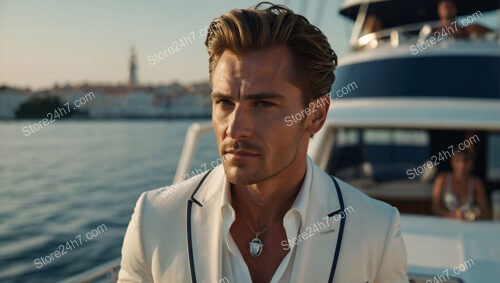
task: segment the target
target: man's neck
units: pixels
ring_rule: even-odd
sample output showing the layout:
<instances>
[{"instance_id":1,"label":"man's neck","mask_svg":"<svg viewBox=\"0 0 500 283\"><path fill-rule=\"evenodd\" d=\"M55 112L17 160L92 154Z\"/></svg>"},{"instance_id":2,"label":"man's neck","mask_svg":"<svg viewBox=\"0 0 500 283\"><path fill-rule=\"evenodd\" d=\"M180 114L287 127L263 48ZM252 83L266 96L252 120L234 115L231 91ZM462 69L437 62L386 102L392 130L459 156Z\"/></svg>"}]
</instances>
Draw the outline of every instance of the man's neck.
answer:
<instances>
[{"instance_id":1,"label":"man's neck","mask_svg":"<svg viewBox=\"0 0 500 283\"><path fill-rule=\"evenodd\" d=\"M454 21L453 17L452 19L444 19L440 20L440 26L444 27L449 26L451 26L453 21Z\"/></svg>"},{"instance_id":2,"label":"man's neck","mask_svg":"<svg viewBox=\"0 0 500 283\"><path fill-rule=\"evenodd\" d=\"M281 220L284 215L290 208L293 204L299 192L305 177L306 171L306 164L304 163L303 168L299 170L295 169L294 172L300 172L299 174L295 173L291 174L287 169L276 176L259 184L245 185L239 185L231 184L231 193L232 205L237 208L254 228L258 230L262 230L274 223Z\"/></svg>"}]
</instances>

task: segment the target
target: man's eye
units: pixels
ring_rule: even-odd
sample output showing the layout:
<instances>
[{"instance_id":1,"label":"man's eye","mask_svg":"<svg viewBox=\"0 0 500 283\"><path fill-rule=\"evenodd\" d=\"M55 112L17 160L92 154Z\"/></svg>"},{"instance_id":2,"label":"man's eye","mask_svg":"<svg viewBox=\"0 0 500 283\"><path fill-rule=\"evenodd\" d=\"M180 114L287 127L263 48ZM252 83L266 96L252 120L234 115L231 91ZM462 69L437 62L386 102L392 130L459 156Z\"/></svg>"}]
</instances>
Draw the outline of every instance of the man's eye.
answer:
<instances>
[{"instance_id":1,"label":"man's eye","mask_svg":"<svg viewBox=\"0 0 500 283\"><path fill-rule=\"evenodd\" d=\"M224 99L220 99L216 101L216 104L219 104L223 106L228 106L232 105L232 102L230 100Z\"/></svg>"},{"instance_id":2,"label":"man's eye","mask_svg":"<svg viewBox=\"0 0 500 283\"><path fill-rule=\"evenodd\" d=\"M264 101L256 101L255 104L257 107L263 107L265 108L273 106L274 104L270 102Z\"/></svg>"}]
</instances>

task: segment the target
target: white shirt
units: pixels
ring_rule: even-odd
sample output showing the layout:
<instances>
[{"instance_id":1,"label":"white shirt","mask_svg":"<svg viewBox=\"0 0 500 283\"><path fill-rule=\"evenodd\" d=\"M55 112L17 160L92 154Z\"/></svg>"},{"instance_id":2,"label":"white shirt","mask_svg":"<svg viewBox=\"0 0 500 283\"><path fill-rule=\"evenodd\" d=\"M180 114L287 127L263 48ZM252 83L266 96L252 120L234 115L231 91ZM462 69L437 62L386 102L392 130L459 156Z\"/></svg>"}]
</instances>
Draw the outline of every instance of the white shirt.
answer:
<instances>
[{"instance_id":1,"label":"white shirt","mask_svg":"<svg viewBox=\"0 0 500 283\"><path fill-rule=\"evenodd\" d=\"M227 277L229 282L248 283L252 282L249 270L230 232L231 226L235 220L235 212L231 204L230 184L225 176L223 191L224 196L221 211L223 220L222 229L223 244L222 247L222 278ZM275 272L270 283L281 283L290 282L295 254L295 246L291 245L291 240L297 236L306 216L308 199L312 181L312 162L308 157L307 161L306 174L300 190L290 210L288 210L283 219L283 225L285 229L290 248L287 254Z\"/></svg>"}]
</instances>

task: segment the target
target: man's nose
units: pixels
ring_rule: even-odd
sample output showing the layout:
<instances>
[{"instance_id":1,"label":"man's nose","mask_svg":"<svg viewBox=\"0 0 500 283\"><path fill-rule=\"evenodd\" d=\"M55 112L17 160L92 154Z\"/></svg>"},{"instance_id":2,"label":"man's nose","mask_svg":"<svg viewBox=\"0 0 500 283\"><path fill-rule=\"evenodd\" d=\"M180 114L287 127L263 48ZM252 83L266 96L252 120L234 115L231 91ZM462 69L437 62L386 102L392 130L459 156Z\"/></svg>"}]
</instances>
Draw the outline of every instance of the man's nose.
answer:
<instances>
[{"instance_id":1,"label":"man's nose","mask_svg":"<svg viewBox=\"0 0 500 283\"><path fill-rule=\"evenodd\" d=\"M253 130L252 119L250 109L247 109L242 105L238 103L229 117L228 126L226 132L228 136L236 140L243 139L251 137Z\"/></svg>"}]
</instances>

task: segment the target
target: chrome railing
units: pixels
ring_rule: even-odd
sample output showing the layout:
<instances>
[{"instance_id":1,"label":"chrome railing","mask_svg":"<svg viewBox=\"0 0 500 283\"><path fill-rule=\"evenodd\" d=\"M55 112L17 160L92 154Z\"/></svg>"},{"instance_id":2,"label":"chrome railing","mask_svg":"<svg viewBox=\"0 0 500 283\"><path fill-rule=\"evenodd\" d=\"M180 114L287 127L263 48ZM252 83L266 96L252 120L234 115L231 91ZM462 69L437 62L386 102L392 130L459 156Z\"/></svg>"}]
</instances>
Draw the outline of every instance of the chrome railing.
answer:
<instances>
[{"instance_id":1,"label":"chrome railing","mask_svg":"<svg viewBox=\"0 0 500 283\"><path fill-rule=\"evenodd\" d=\"M60 282L61 283L81 283L94 282L99 283L116 282L118 278L118 273L120 268L120 264L121 258L117 258L115 259L100 265Z\"/></svg>"},{"instance_id":2,"label":"chrome railing","mask_svg":"<svg viewBox=\"0 0 500 283\"><path fill-rule=\"evenodd\" d=\"M385 46L398 47L403 44L422 42L430 36L432 36L432 29L438 26L439 22L435 21L433 22L428 22L418 23L400 26L382 30L366 34L359 37L350 47L354 50L361 50L374 49L378 47ZM499 32L494 31L484 35L482 38L472 37L473 41L495 42L500 45L500 37Z\"/></svg>"}]
</instances>

